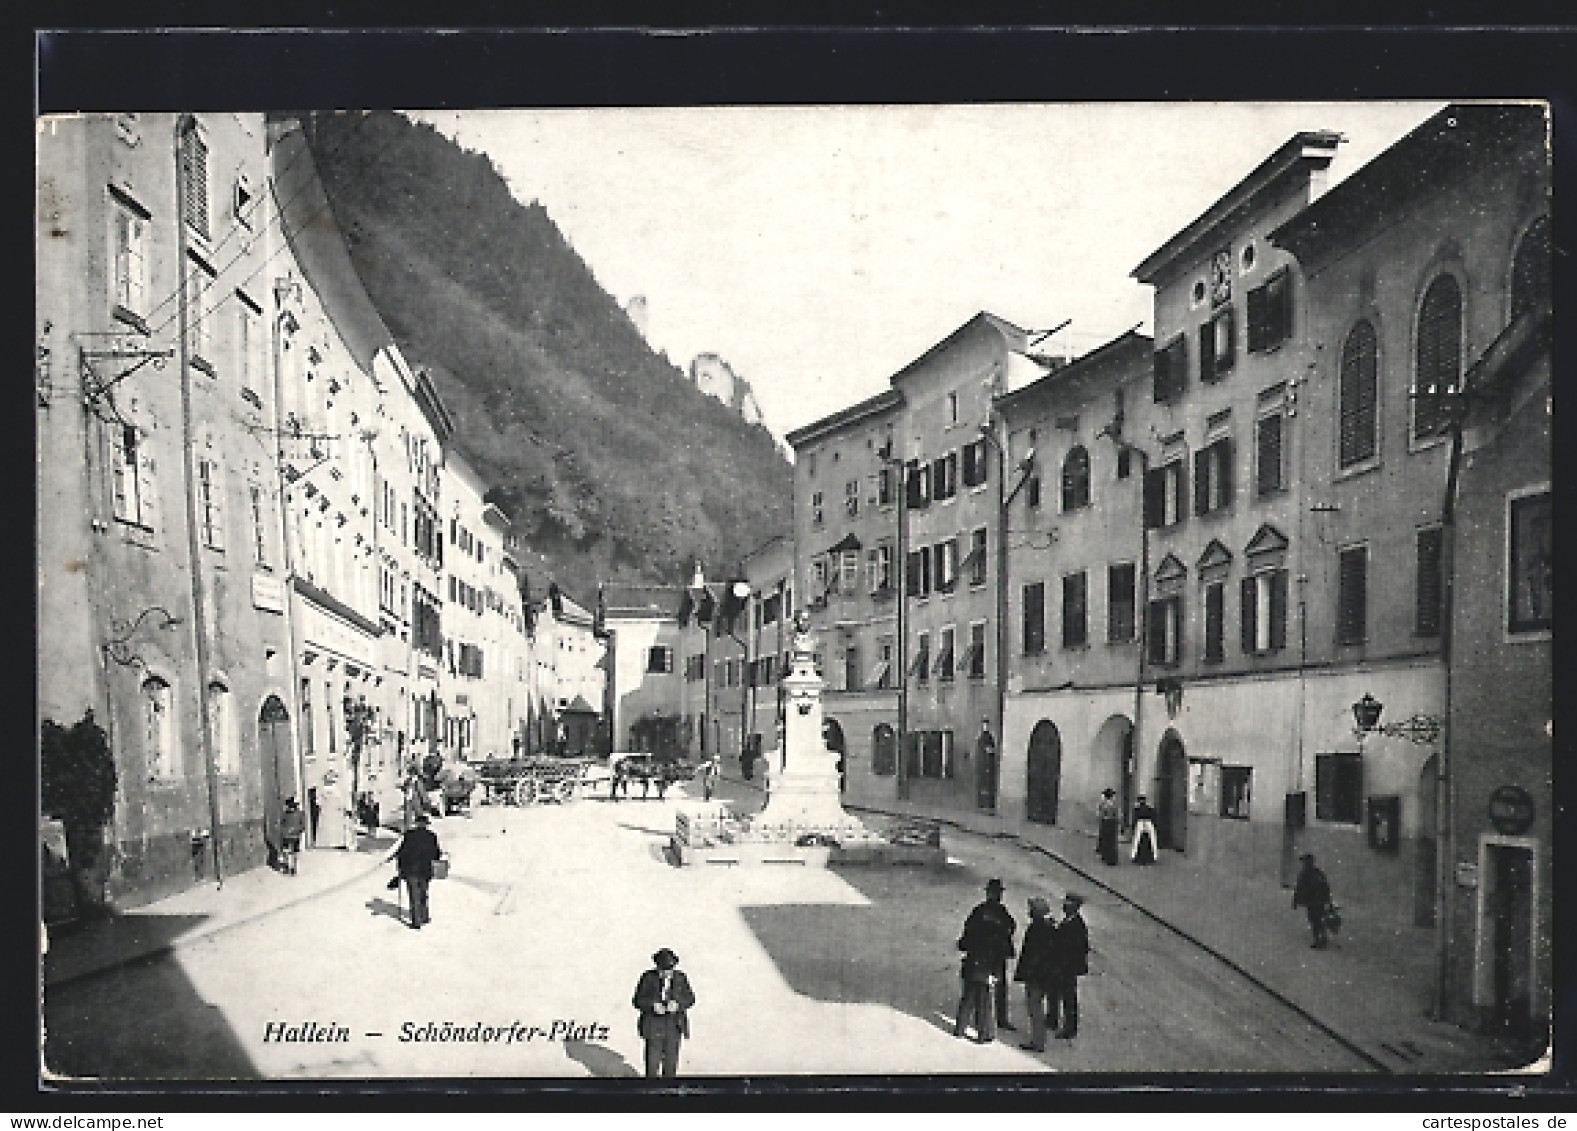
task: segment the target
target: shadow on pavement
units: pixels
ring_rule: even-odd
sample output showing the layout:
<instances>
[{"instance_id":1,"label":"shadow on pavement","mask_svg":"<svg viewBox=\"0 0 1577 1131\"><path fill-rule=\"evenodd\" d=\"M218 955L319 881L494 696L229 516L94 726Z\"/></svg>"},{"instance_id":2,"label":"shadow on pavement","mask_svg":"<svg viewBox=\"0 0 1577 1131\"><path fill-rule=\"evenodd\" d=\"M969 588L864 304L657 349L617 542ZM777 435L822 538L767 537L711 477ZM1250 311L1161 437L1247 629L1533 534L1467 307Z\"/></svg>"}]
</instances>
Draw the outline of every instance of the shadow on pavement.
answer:
<instances>
[{"instance_id":1,"label":"shadow on pavement","mask_svg":"<svg viewBox=\"0 0 1577 1131\"><path fill-rule=\"evenodd\" d=\"M207 922L210 916L199 914L169 915L140 914L126 915L111 913L104 917L49 927L49 948L43 959L44 981L48 984L91 972L125 959L151 955L175 943Z\"/></svg>"},{"instance_id":2,"label":"shadow on pavement","mask_svg":"<svg viewBox=\"0 0 1577 1131\"><path fill-rule=\"evenodd\" d=\"M884 1004L948 1032L959 995L957 939L965 917L980 898L982 874L967 866L951 864L945 867L841 867L835 873L869 901L865 906L827 904L754 906L742 909L743 917L794 992L824 1002ZM935 907L954 907L953 913L937 915Z\"/></svg>"},{"instance_id":3,"label":"shadow on pavement","mask_svg":"<svg viewBox=\"0 0 1577 1131\"><path fill-rule=\"evenodd\" d=\"M374 915L384 915L402 922L404 918L402 904L392 902L380 897L374 897L366 902L365 907Z\"/></svg>"},{"instance_id":4,"label":"shadow on pavement","mask_svg":"<svg viewBox=\"0 0 1577 1131\"><path fill-rule=\"evenodd\" d=\"M564 1049L567 1057L581 1064L595 1077L637 1077L641 1075L621 1054L604 1046L577 1041L564 1041Z\"/></svg>"},{"instance_id":5,"label":"shadow on pavement","mask_svg":"<svg viewBox=\"0 0 1577 1131\"><path fill-rule=\"evenodd\" d=\"M179 963L166 957L149 959L47 990L44 1002L43 1064L46 1078L86 1080L211 1080L256 1079L262 1077L220 1009L200 997Z\"/></svg>"}]
</instances>

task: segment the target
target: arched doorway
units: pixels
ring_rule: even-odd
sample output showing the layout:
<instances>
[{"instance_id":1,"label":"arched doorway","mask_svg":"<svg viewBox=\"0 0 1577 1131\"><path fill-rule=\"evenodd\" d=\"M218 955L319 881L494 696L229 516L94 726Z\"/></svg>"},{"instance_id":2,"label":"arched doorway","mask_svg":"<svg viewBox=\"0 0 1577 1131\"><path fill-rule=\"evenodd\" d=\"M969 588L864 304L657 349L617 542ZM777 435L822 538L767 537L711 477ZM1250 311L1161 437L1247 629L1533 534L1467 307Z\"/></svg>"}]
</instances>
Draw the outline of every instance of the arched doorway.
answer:
<instances>
[{"instance_id":1,"label":"arched doorway","mask_svg":"<svg viewBox=\"0 0 1577 1131\"><path fill-rule=\"evenodd\" d=\"M977 781L977 806L980 810L995 812L997 801L999 766L999 756L996 740L988 729L983 728L976 741Z\"/></svg>"},{"instance_id":2,"label":"arched doorway","mask_svg":"<svg viewBox=\"0 0 1577 1131\"><path fill-rule=\"evenodd\" d=\"M1168 730L1160 744L1157 771L1157 794L1154 807L1157 812L1157 831L1160 847L1184 851L1186 844L1188 785L1188 764L1184 744L1175 731Z\"/></svg>"},{"instance_id":3,"label":"arched doorway","mask_svg":"<svg viewBox=\"0 0 1577 1131\"><path fill-rule=\"evenodd\" d=\"M1061 744L1059 731L1051 721L1043 719L1036 724L1030 736L1027 758L1027 820L1048 824L1056 824L1060 787L1061 763Z\"/></svg>"},{"instance_id":4,"label":"arched doorway","mask_svg":"<svg viewBox=\"0 0 1577 1131\"><path fill-rule=\"evenodd\" d=\"M1133 725L1125 715L1112 715L1104 722L1096 733L1091 745L1090 763L1092 776L1086 784L1090 801L1094 802L1103 789L1112 788L1117 789L1122 820L1126 825L1134 799Z\"/></svg>"},{"instance_id":5,"label":"arched doorway","mask_svg":"<svg viewBox=\"0 0 1577 1131\"><path fill-rule=\"evenodd\" d=\"M896 765L897 753L895 732L889 724L879 723L873 728L872 739L872 773L877 776L892 776L896 774Z\"/></svg>"},{"instance_id":6,"label":"arched doorway","mask_svg":"<svg viewBox=\"0 0 1577 1131\"><path fill-rule=\"evenodd\" d=\"M271 851L277 850L280 844L278 832L284 799L295 795L295 775L291 757L290 720L288 710L277 696L271 695L262 704L258 721L258 746L263 787L264 825L264 838Z\"/></svg>"},{"instance_id":7,"label":"arched doorway","mask_svg":"<svg viewBox=\"0 0 1577 1131\"><path fill-rule=\"evenodd\" d=\"M824 747L837 755L837 765L840 792L845 791L847 778L846 767L846 747L845 738L840 724L834 719L824 719L822 731Z\"/></svg>"}]
</instances>

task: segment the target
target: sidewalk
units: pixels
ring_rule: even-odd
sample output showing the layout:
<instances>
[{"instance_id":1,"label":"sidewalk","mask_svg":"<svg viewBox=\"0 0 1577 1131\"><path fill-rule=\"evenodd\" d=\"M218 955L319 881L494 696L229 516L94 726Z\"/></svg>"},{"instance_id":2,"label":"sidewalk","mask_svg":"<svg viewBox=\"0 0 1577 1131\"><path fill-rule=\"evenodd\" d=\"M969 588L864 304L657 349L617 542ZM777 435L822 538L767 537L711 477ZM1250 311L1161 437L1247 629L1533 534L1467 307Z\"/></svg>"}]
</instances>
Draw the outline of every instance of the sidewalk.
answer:
<instances>
[{"instance_id":1,"label":"sidewalk","mask_svg":"<svg viewBox=\"0 0 1577 1131\"><path fill-rule=\"evenodd\" d=\"M207 881L187 890L143 906L115 912L105 919L87 921L44 932L41 937L43 981L47 987L168 952L359 879L378 869L399 838L383 828L375 838L360 834L356 851L326 848L303 850L297 875L284 875L264 865L226 878L222 885Z\"/></svg>"},{"instance_id":2,"label":"sidewalk","mask_svg":"<svg viewBox=\"0 0 1577 1131\"><path fill-rule=\"evenodd\" d=\"M1095 857L1093 836L1050 826L1010 825L989 814L951 813L944 817L892 800L881 807L849 805L854 811L927 818L977 836L1011 839L1050 858L1215 955L1372 1062L1378 1071L1406 1074L1495 1071L1519 1068L1525 1060L1511 1045L1429 1017L1436 963L1434 931L1428 929L1393 927L1350 913L1330 949L1312 950L1305 915L1291 908L1291 892L1274 882L1224 877L1179 854L1165 851L1155 866L1143 867L1129 863L1125 842L1119 866L1105 866Z\"/></svg>"}]
</instances>

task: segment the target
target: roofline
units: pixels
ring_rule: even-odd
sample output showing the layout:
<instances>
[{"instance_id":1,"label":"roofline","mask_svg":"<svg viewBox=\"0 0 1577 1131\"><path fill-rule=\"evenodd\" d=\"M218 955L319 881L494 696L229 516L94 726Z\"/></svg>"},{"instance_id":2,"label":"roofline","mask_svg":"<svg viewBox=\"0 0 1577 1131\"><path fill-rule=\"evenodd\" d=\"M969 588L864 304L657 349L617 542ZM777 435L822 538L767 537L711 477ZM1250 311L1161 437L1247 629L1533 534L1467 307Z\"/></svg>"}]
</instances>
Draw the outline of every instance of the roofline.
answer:
<instances>
[{"instance_id":1,"label":"roofline","mask_svg":"<svg viewBox=\"0 0 1577 1131\"><path fill-rule=\"evenodd\" d=\"M792 538L790 534L785 533L773 536L741 557L741 566L765 554L770 548L779 543L786 543L792 546Z\"/></svg>"},{"instance_id":2,"label":"roofline","mask_svg":"<svg viewBox=\"0 0 1577 1131\"><path fill-rule=\"evenodd\" d=\"M968 330L982 322L989 324L1006 338L1009 348L1022 352L1027 346L1028 332L1007 320L986 311L980 311L941 340L929 347L926 351L894 373L890 380L896 386L899 380L909 375L959 338Z\"/></svg>"},{"instance_id":3,"label":"roofline","mask_svg":"<svg viewBox=\"0 0 1577 1131\"><path fill-rule=\"evenodd\" d=\"M826 435L892 408L902 406L903 397L900 391L890 388L876 395L849 407L845 408L786 434L785 441L796 449L803 443Z\"/></svg>"},{"instance_id":4,"label":"roofline","mask_svg":"<svg viewBox=\"0 0 1577 1131\"><path fill-rule=\"evenodd\" d=\"M1321 224L1367 193L1383 193L1392 182L1394 171L1438 146L1444 147L1453 136L1464 144L1481 137L1491 143L1515 144L1517 137L1489 127L1499 124L1491 116L1517 110L1537 111L1547 128L1548 119L1542 105L1515 102L1467 103L1455 102L1445 106L1359 168L1330 191L1268 234L1269 242L1301 258L1316 254L1343 234L1321 231ZM1419 192L1433 191L1434 181L1407 178L1405 200L1413 200Z\"/></svg>"},{"instance_id":5,"label":"roofline","mask_svg":"<svg viewBox=\"0 0 1577 1131\"><path fill-rule=\"evenodd\" d=\"M1172 262L1290 176L1326 168L1334 157L1336 146L1344 137L1333 131L1300 131L1275 151L1192 221L1146 258L1129 275L1141 283L1150 284Z\"/></svg>"},{"instance_id":6,"label":"roofline","mask_svg":"<svg viewBox=\"0 0 1577 1131\"><path fill-rule=\"evenodd\" d=\"M1139 345L1148 357L1154 339L1134 328L1027 385L993 398L993 405L999 410L1009 409L1030 398L1031 393L1045 392L1052 384L1083 376L1084 372L1112 359L1131 343Z\"/></svg>"},{"instance_id":7,"label":"roofline","mask_svg":"<svg viewBox=\"0 0 1577 1131\"><path fill-rule=\"evenodd\" d=\"M413 393L417 404L442 444L446 446L455 431L455 426L452 418L443 404L438 392L426 368L415 368Z\"/></svg>"}]
</instances>

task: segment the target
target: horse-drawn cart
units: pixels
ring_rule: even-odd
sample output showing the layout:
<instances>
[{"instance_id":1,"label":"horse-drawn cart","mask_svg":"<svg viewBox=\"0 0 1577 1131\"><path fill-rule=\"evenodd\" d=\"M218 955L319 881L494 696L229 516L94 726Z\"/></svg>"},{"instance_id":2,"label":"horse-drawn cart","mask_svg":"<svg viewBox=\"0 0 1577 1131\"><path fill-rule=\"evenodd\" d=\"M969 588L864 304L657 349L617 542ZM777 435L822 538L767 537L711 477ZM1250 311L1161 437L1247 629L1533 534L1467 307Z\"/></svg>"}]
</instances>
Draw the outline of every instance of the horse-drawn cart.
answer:
<instances>
[{"instance_id":1,"label":"horse-drawn cart","mask_svg":"<svg viewBox=\"0 0 1577 1131\"><path fill-rule=\"evenodd\" d=\"M484 763L480 767L480 783L484 791L483 803L525 805L550 802L567 803L610 781L609 771L601 762L589 759L548 756L531 756Z\"/></svg>"}]
</instances>

